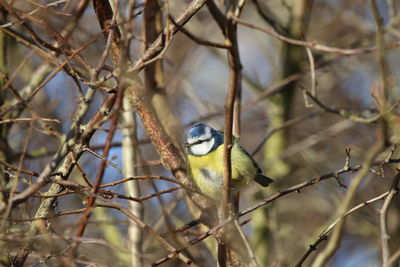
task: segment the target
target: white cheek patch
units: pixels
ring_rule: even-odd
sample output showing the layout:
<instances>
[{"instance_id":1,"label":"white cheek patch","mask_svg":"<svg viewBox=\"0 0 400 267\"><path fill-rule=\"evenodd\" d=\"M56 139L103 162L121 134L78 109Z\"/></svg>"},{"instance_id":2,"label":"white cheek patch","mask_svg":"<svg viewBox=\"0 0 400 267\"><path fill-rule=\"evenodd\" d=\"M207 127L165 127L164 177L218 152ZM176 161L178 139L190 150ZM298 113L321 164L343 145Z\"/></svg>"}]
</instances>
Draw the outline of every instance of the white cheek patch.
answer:
<instances>
[{"instance_id":1,"label":"white cheek patch","mask_svg":"<svg viewBox=\"0 0 400 267\"><path fill-rule=\"evenodd\" d=\"M197 156L202 156L207 154L210 152L214 145L215 140L212 137L209 141L205 141L205 142L199 144L193 145L190 148L192 153Z\"/></svg>"}]
</instances>

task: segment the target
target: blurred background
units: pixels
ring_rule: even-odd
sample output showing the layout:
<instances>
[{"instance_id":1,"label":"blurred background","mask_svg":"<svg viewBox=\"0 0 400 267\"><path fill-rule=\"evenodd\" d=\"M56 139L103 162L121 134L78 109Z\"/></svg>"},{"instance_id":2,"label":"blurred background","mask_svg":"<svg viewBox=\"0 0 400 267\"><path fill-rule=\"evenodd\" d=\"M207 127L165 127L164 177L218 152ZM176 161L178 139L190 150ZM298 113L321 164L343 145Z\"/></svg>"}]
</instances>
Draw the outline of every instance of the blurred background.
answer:
<instances>
[{"instance_id":1,"label":"blurred background","mask_svg":"<svg viewBox=\"0 0 400 267\"><path fill-rule=\"evenodd\" d=\"M239 19L263 29L271 29L281 36L334 48L331 53L320 49L310 49L290 44L261 31L237 23L238 46L242 67L242 104L240 128L240 142L255 158L266 175L274 179L274 184L265 189L253 183L241 193L240 211L283 189L343 168L347 159L346 149L350 149L350 166L363 163L370 148L383 136L386 144L373 159L385 160L400 137L399 97L400 53L400 1L322 0L246 0ZM91 1L1 0L1 27L17 35L0 31L1 61L1 157L3 202L11 209L8 214L3 210L1 254L3 265L29 242L32 251L25 261L26 265L52 266L63 265L66 248L72 244L83 213L56 215L61 212L85 208L86 203L81 194L71 193L57 197L39 232L48 237L36 238L28 235L43 198L32 196L22 204L11 208L7 201L11 189L21 192L38 178L21 171L19 181L12 177L18 168L41 174L59 149L77 120L77 110L89 88L89 78L78 79L63 69L57 70L51 60L63 62L69 55L65 50L74 51L86 45L79 53L88 65L95 66L100 62L107 43ZM178 148L184 141L185 131L196 122L205 122L217 129L224 129L224 108L230 75L226 49L200 44L179 31L156 64L149 65L139 74L163 127ZM331 178L278 199L240 219L252 219L242 227L261 266L294 266L320 234L335 220L348 188L357 172L347 172L336 179ZM79 245L75 264L96 266L145 266L169 254L149 233L137 234L140 254L132 255L132 221L118 210L98 207L94 209ZM161 1L121 1L118 7L118 25L124 37L130 34L129 61L135 63L171 20L176 19L187 10L191 2L187 0ZM379 221L380 200L352 213L346 220L339 247L326 266L381 266L381 235ZM159 154L150 141L141 121L131 108L117 111L121 114L112 142L102 183L111 183L130 176L124 174L122 143L125 129L134 130L134 175L173 176L161 163ZM186 201L183 188L140 201L137 215L149 226L178 249L207 229L198 225L180 233L172 234L172 230L196 219ZM101 156L113 123L110 119L95 130L89 141L90 152L83 152L66 180L86 186L83 176L93 184L102 161ZM389 191L399 163L373 167L358 187L351 201L350 208ZM224 36L205 5L183 27L197 38L223 44ZM125 182L105 189L124 196L145 196L176 187L173 183L156 179L145 179L132 182L134 193ZM387 218L391 254L400 248L400 199L396 195L390 205ZM94 96L79 125L84 125L92 119L118 80L110 78L109 83L94 88ZM197 243L188 253L198 266L213 266L217 263L211 240ZM104 77L116 68L109 55L98 75ZM69 69L85 69L84 64L76 58L68 61ZM314 258L325 246L326 240L305 261L304 266L310 266ZM131 201L113 195L112 199L124 207L131 208ZM372 48L376 49L344 54L340 49ZM177 259L167 261L163 266L185 266ZM16 118L37 118L37 116L58 121L20 120ZM58 53L42 44L39 39L66 53ZM133 114L131 123L124 122L123 112ZM305 96L304 90L310 91L319 102ZM24 45L18 38L23 35L32 46ZM47 59L34 48L39 47L49 55ZM396 149L391 158L397 159L400 153ZM42 194L50 188L50 184L41 188ZM217 2L217 6L223 11L225 4Z\"/></svg>"}]
</instances>

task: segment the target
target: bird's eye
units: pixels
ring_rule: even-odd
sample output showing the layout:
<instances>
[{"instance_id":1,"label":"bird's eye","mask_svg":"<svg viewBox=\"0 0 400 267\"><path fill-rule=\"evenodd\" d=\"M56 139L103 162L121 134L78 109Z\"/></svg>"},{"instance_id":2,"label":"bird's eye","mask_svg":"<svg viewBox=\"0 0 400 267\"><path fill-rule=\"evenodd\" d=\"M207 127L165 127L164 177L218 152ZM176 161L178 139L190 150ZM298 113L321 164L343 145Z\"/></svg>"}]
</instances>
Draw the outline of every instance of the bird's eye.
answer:
<instances>
[{"instance_id":1,"label":"bird's eye","mask_svg":"<svg viewBox=\"0 0 400 267\"><path fill-rule=\"evenodd\" d=\"M201 140L198 140L193 144L200 144L205 141Z\"/></svg>"}]
</instances>

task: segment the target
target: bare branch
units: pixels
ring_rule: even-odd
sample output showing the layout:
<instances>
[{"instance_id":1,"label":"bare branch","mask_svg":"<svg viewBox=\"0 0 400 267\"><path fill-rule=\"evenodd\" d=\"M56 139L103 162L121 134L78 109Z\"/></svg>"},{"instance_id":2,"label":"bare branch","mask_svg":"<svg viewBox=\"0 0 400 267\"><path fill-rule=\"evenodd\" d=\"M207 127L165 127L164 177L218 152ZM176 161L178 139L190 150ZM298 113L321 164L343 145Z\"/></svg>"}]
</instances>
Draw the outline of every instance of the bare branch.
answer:
<instances>
[{"instance_id":1,"label":"bare branch","mask_svg":"<svg viewBox=\"0 0 400 267\"><path fill-rule=\"evenodd\" d=\"M311 42L293 39L281 35L276 32L272 29L268 28L263 28L259 27L235 17L233 18L237 23L253 29L261 31L266 33L280 40L294 45L307 47L311 49L332 53L340 54L349 56L353 55L357 55L371 53L377 50L379 48L375 47L360 48L352 49L345 49L323 45L315 42ZM400 42L393 42L388 44L383 48L387 49L392 49L400 46Z\"/></svg>"},{"instance_id":2,"label":"bare branch","mask_svg":"<svg viewBox=\"0 0 400 267\"><path fill-rule=\"evenodd\" d=\"M344 215L350 204L359 185L369 172L370 167L374 159L382 149L384 144L383 141L382 136L379 136L376 144L369 149L365 157L365 162L360 171L353 180L350 186L347 191L343 201L339 206L336 214L341 217ZM331 237L326 247L317 257L313 262L312 267L319 267L324 266L326 262L330 259L338 248L342 233L344 225L344 220L340 220Z\"/></svg>"},{"instance_id":3,"label":"bare branch","mask_svg":"<svg viewBox=\"0 0 400 267\"><path fill-rule=\"evenodd\" d=\"M399 190L400 172L399 168L398 170L397 168L397 173L393 179L393 181L389 192L380 210L380 229L381 237L382 259L382 265L384 266L388 265L390 255L389 244L390 236L388 232L387 225L387 215L390 204L393 199L395 195Z\"/></svg>"}]
</instances>

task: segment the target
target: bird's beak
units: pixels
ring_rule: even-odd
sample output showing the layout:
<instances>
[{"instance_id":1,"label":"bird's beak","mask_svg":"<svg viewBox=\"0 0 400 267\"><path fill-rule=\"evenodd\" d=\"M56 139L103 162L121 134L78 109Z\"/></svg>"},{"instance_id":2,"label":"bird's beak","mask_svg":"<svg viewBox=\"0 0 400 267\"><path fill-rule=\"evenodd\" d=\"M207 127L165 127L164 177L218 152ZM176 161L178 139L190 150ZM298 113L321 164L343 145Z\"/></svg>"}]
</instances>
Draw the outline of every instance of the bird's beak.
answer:
<instances>
[{"instance_id":1,"label":"bird's beak","mask_svg":"<svg viewBox=\"0 0 400 267\"><path fill-rule=\"evenodd\" d=\"M190 147L190 144L188 143L184 143L184 147L187 147L185 148Z\"/></svg>"}]
</instances>

